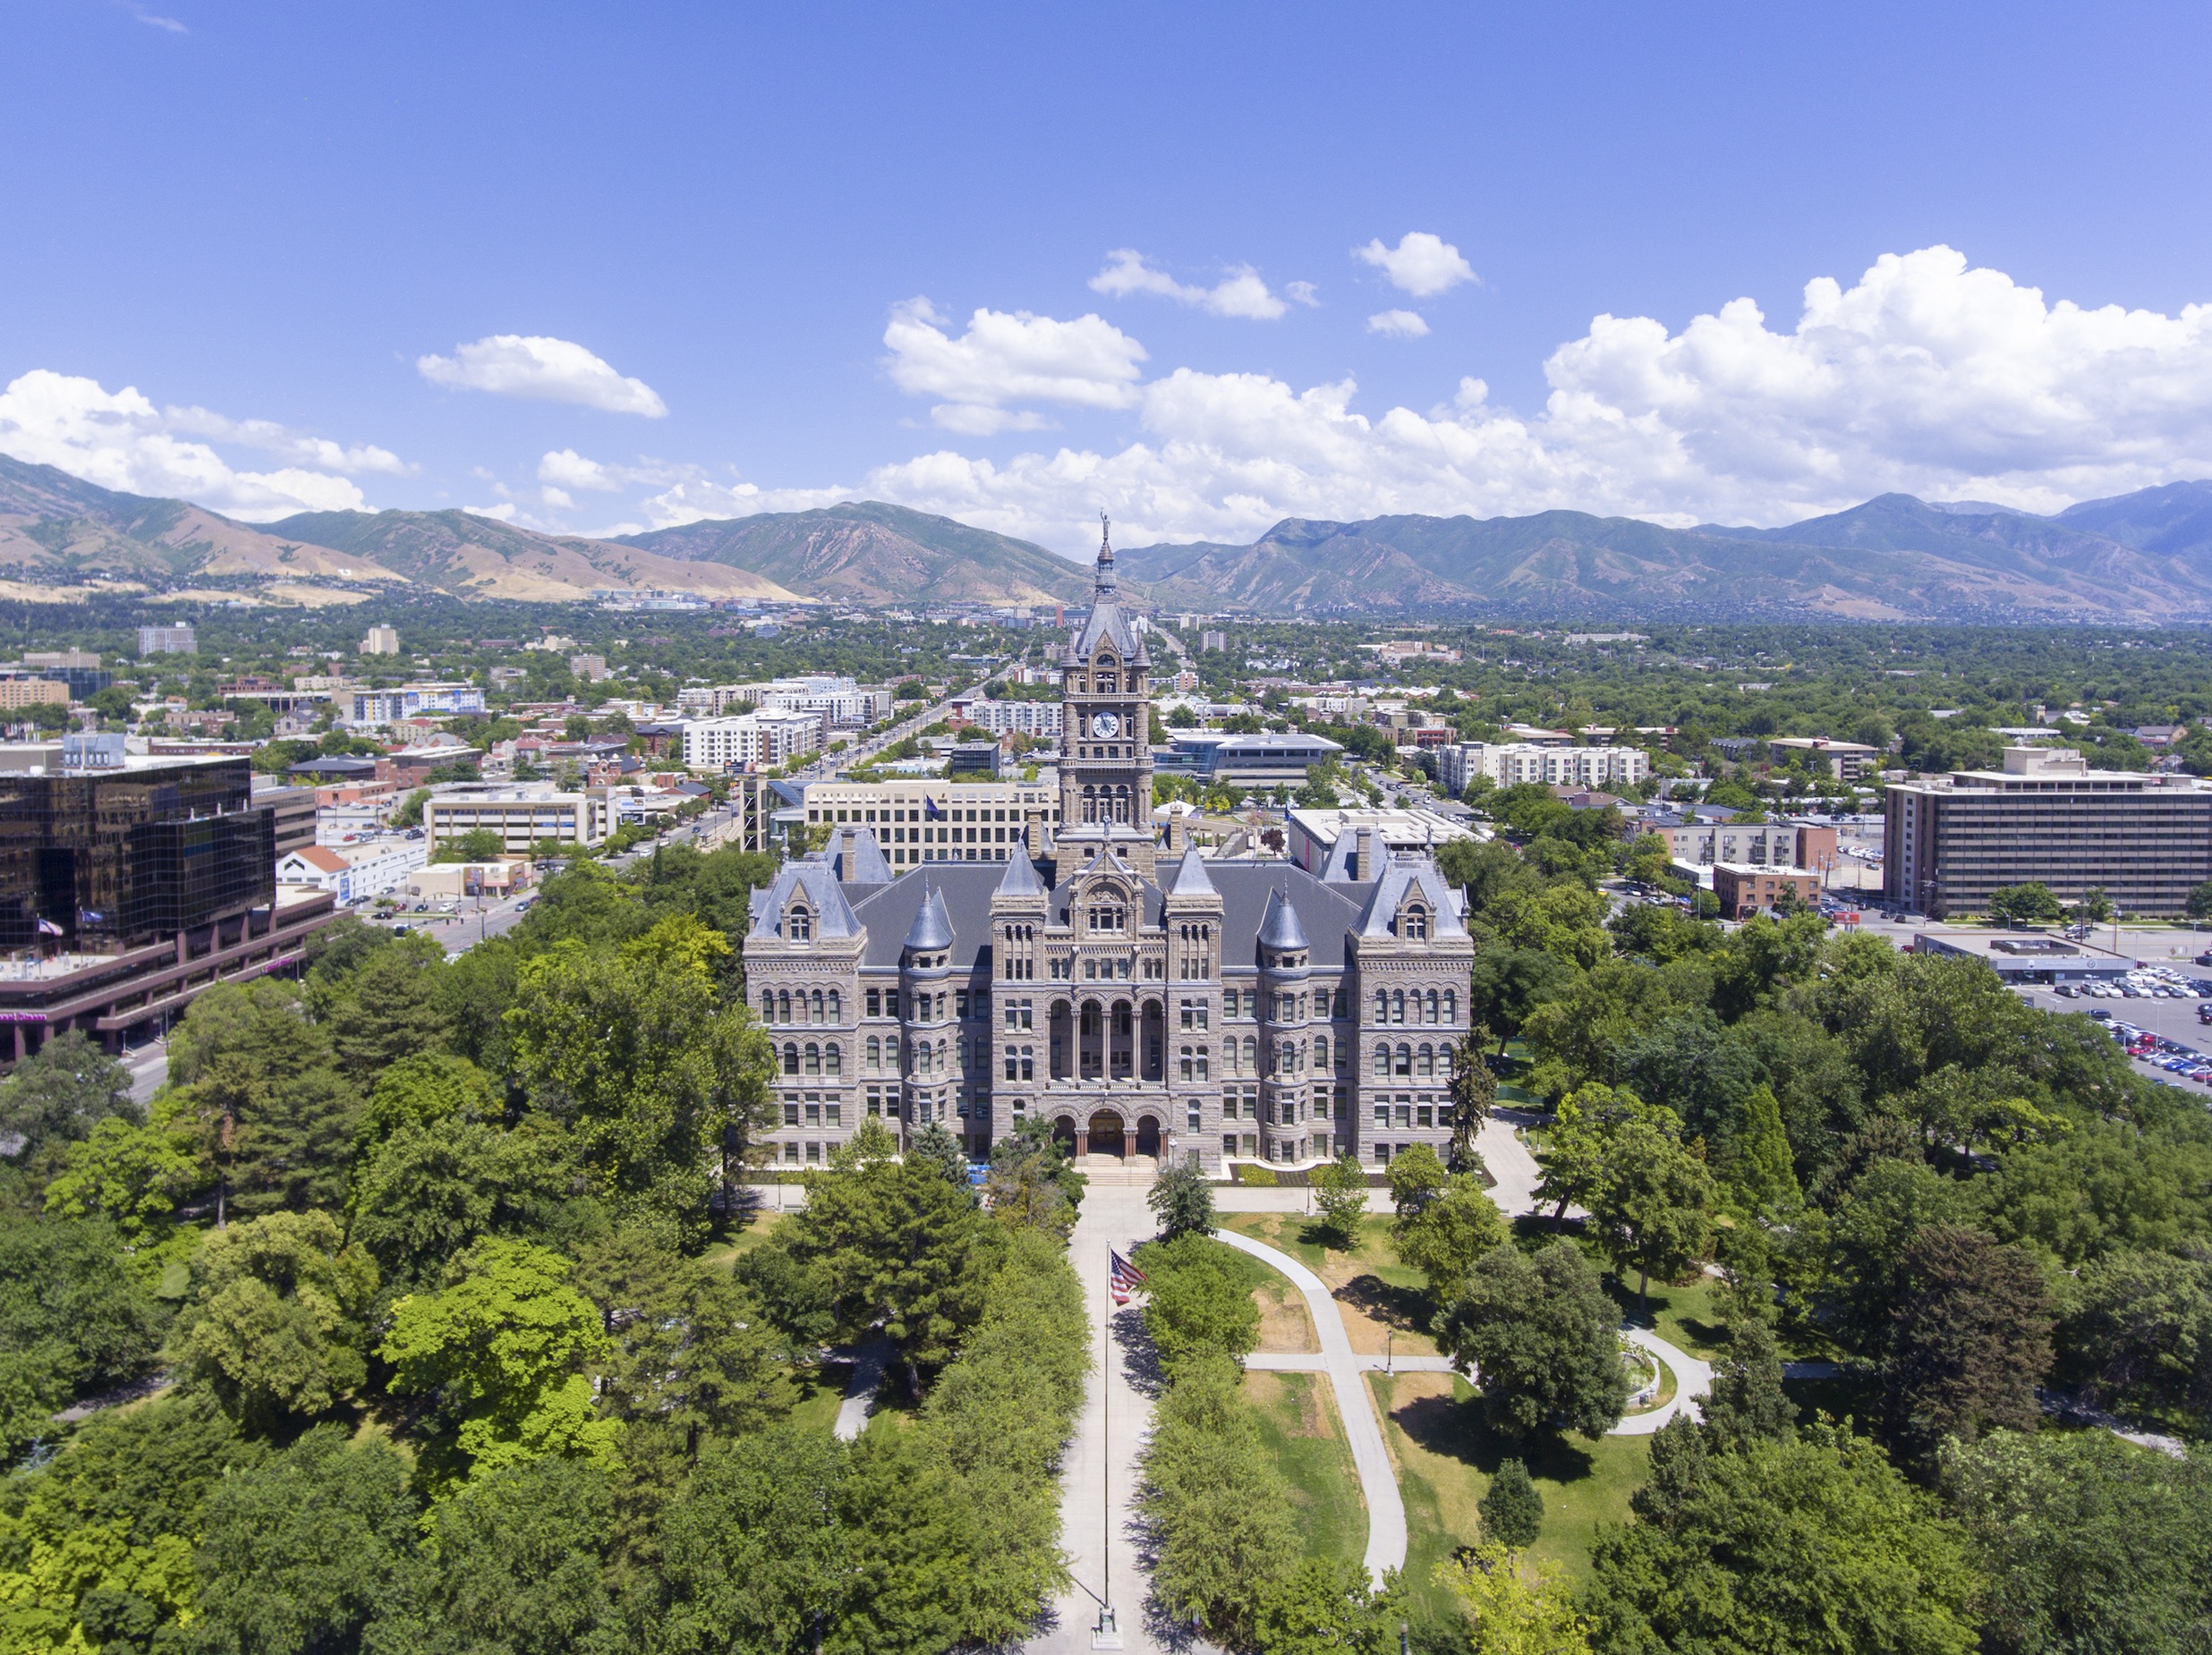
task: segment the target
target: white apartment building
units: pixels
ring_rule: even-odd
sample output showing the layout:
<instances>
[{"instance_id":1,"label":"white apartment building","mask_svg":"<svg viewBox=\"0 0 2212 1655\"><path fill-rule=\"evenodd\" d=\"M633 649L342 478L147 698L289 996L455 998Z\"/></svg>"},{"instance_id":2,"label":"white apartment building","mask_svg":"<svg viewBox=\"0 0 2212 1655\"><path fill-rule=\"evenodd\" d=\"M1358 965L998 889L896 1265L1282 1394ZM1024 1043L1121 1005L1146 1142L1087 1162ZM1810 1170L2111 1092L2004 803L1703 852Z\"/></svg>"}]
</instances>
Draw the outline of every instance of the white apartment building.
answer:
<instances>
[{"instance_id":1,"label":"white apartment building","mask_svg":"<svg viewBox=\"0 0 2212 1655\"><path fill-rule=\"evenodd\" d=\"M999 737L1015 734L1057 741L1062 733L1062 706L1057 701L1017 700L996 700L979 699L957 700L952 704L956 721L964 718L968 725Z\"/></svg>"},{"instance_id":2,"label":"white apartment building","mask_svg":"<svg viewBox=\"0 0 2212 1655\"><path fill-rule=\"evenodd\" d=\"M893 695L889 688L861 685L849 677L818 675L756 683L687 688L678 692L678 709L687 716L720 717L741 707L770 712L813 714L831 728L864 728L890 716Z\"/></svg>"},{"instance_id":3,"label":"white apartment building","mask_svg":"<svg viewBox=\"0 0 2212 1655\"><path fill-rule=\"evenodd\" d=\"M461 784L440 789L424 804L425 853L433 853L439 844L482 828L498 834L508 854L527 854L533 844L549 839L566 844L598 845L611 830L611 805L604 787L568 793L546 783Z\"/></svg>"},{"instance_id":4,"label":"white apartment building","mask_svg":"<svg viewBox=\"0 0 2212 1655\"><path fill-rule=\"evenodd\" d=\"M1486 776L1499 786L1529 784L1592 787L1638 783L1650 776L1650 760L1644 749L1622 746L1558 747L1523 743L1453 743L1437 749L1439 780L1454 794L1462 793L1475 776Z\"/></svg>"},{"instance_id":5,"label":"white apartment building","mask_svg":"<svg viewBox=\"0 0 2212 1655\"><path fill-rule=\"evenodd\" d=\"M396 656L400 653L400 641L396 629L388 624L378 624L369 627L359 647L360 655Z\"/></svg>"},{"instance_id":6,"label":"white apartment building","mask_svg":"<svg viewBox=\"0 0 2212 1655\"><path fill-rule=\"evenodd\" d=\"M747 766L772 768L785 764L794 758L820 751L822 745L823 720L817 713L761 711L732 717L685 720L683 726L684 762L693 771L719 773Z\"/></svg>"}]
</instances>

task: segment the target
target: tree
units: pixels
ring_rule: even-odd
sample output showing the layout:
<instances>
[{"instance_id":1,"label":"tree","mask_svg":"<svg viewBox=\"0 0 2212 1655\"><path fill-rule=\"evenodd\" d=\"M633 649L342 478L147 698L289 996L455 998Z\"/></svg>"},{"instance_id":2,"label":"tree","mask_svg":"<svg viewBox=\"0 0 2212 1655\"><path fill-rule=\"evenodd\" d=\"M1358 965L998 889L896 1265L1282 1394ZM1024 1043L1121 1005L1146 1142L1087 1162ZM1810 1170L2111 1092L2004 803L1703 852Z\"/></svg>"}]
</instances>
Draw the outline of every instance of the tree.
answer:
<instances>
[{"instance_id":1,"label":"tree","mask_svg":"<svg viewBox=\"0 0 2212 1655\"><path fill-rule=\"evenodd\" d=\"M179 1320L171 1351L182 1378L209 1389L246 1430L259 1435L328 1412L343 1395L365 1383L364 1320L379 1286L376 1268L364 1253L345 1247L338 1224L328 1213L275 1213L208 1235L191 1263L192 1297Z\"/></svg>"},{"instance_id":2,"label":"tree","mask_svg":"<svg viewBox=\"0 0 2212 1655\"><path fill-rule=\"evenodd\" d=\"M1349 1250L1357 1246L1358 1227L1367 1208L1368 1190L1365 1172L1356 1158L1346 1152L1314 1175L1315 1200L1324 1229L1340 1248Z\"/></svg>"},{"instance_id":3,"label":"tree","mask_svg":"<svg viewBox=\"0 0 2212 1655\"><path fill-rule=\"evenodd\" d=\"M116 1118L132 1123L138 1116L127 1072L81 1031L70 1030L47 1040L38 1051L21 1060L0 1085L0 1142L15 1135L24 1142L11 1156L24 1165L39 1165L67 1145L84 1140L103 1119Z\"/></svg>"},{"instance_id":4,"label":"tree","mask_svg":"<svg viewBox=\"0 0 2212 1655\"><path fill-rule=\"evenodd\" d=\"M1263 1446L1254 1412L1239 1393L1239 1376L1232 1362L1219 1361L1196 1363L1170 1386L1155 1406L1152 1436L1144 1450L1136 1506L1154 1535L1152 1587L1159 1604L1178 1622L1201 1624L1211 1641L1233 1648L1248 1647L1267 1583L1290 1571L1302 1550L1291 1521L1288 1484Z\"/></svg>"},{"instance_id":5,"label":"tree","mask_svg":"<svg viewBox=\"0 0 2212 1655\"><path fill-rule=\"evenodd\" d=\"M431 1487L444 1489L463 1477L549 1456L605 1462L611 1457L620 1426L596 1414L586 1369L611 1352L599 1310L570 1283L571 1266L559 1255L529 1243L495 1238L481 1242L457 1263L458 1281L441 1291L404 1297L393 1307L391 1328L379 1353L394 1369L391 1388L403 1394L436 1392L438 1435L425 1451L423 1464Z\"/></svg>"},{"instance_id":6,"label":"tree","mask_svg":"<svg viewBox=\"0 0 2212 1655\"><path fill-rule=\"evenodd\" d=\"M1364 1566L1347 1560L1308 1557L1268 1583L1258 1600L1254 1622L1255 1645L1273 1655L1331 1655L1336 1651L1352 1651L1358 1655L1396 1655L1401 1603L1394 1583L1379 1591L1374 1589Z\"/></svg>"},{"instance_id":7,"label":"tree","mask_svg":"<svg viewBox=\"0 0 2212 1655\"><path fill-rule=\"evenodd\" d=\"M1666 1280L1677 1277L1700 1257L1711 1235L1712 1182L1703 1164L1670 1134L1646 1121L1626 1120L1605 1136L1597 1184L1586 1199L1598 1240L1622 1274L1633 1264L1638 1274L1639 1315L1647 1315L1647 1280L1655 1271Z\"/></svg>"},{"instance_id":8,"label":"tree","mask_svg":"<svg viewBox=\"0 0 2212 1655\"><path fill-rule=\"evenodd\" d=\"M961 1336L981 1312L983 1290L997 1259L1003 1230L986 1222L964 1187L956 1187L932 1169L905 1162L878 1162L810 1180L807 1208L787 1222L794 1260L818 1269L837 1328L850 1337L880 1325L910 1362L934 1365L949 1361Z\"/></svg>"},{"instance_id":9,"label":"tree","mask_svg":"<svg viewBox=\"0 0 2212 1655\"><path fill-rule=\"evenodd\" d=\"M575 1284L598 1304L609 1344L591 1369L601 1410L634 1429L643 1424L681 1434L686 1457L695 1458L702 1439L725 1439L764 1428L786 1415L795 1399L792 1383L757 1312L739 1286L723 1272L630 1231L604 1239L579 1265Z\"/></svg>"},{"instance_id":10,"label":"tree","mask_svg":"<svg viewBox=\"0 0 2212 1655\"><path fill-rule=\"evenodd\" d=\"M910 1139L906 1153L909 1163L930 1170L965 1192L969 1189L967 1156L961 1141L940 1123L932 1122L925 1125Z\"/></svg>"},{"instance_id":11,"label":"tree","mask_svg":"<svg viewBox=\"0 0 2212 1655\"><path fill-rule=\"evenodd\" d=\"M143 1282L127 1265L118 1233L100 1220L50 1219L38 1223L0 1218L0 1461L10 1460L34 1441L54 1434L50 1416L81 1390L132 1379L152 1365L160 1345L163 1315Z\"/></svg>"},{"instance_id":12,"label":"tree","mask_svg":"<svg viewBox=\"0 0 2212 1655\"><path fill-rule=\"evenodd\" d=\"M1983 1648L2007 1655L2056 1655L2073 1651L2186 1650L2212 1617L2212 1558L2203 1540L2212 1523L2212 1475L2200 1456L2174 1459L2099 1430L2024 1436L2001 1431L1971 1444L1947 1441L1940 1454L1941 1489L1988 1582Z\"/></svg>"},{"instance_id":13,"label":"tree","mask_svg":"<svg viewBox=\"0 0 2212 1655\"><path fill-rule=\"evenodd\" d=\"M2008 925L2055 921L2063 917L2063 906L2046 884L2036 881L1993 889L1987 902L1992 916Z\"/></svg>"},{"instance_id":14,"label":"tree","mask_svg":"<svg viewBox=\"0 0 2212 1655\"><path fill-rule=\"evenodd\" d=\"M1790 1142L1784 1129L1779 1103L1771 1086L1762 1084L1754 1088L1747 1099L1740 1130L1730 1137L1720 1174L1736 1199L1750 1212L1787 1213L1801 1201Z\"/></svg>"},{"instance_id":15,"label":"tree","mask_svg":"<svg viewBox=\"0 0 2212 1655\"><path fill-rule=\"evenodd\" d=\"M785 1651L812 1647L812 1640L837 1625L854 1585L849 1532L840 1517L848 1460L844 1444L813 1432L782 1428L718 1447L705 1454L661 1519L659 1567L647 1576L634 1618L657 1634L651 1647L686 1655L732 1650Z\"/></svg>"},{"instance_id":16,"label":"tree","mask_svg":"<svg viewBox=\"0 0 2212 1655\"><path fill-rule=\"evenodd\" d=\"M157 1249L172 1232L175 1205L201 1184L201 1164L192 1150L192 1139L164 1123L134 1125L119 1115L100 1120L86 1138L68 1147L63 1168L47 1185L44 1197L47 1213L70 1218L105 1218L115 1224L127 1245L136 1249Z\"/></svg>"},{"instance_id":17,"label":"tree","mask_svg":"<svg viewBox=\"0 0 2212 1655\"><path fill-rule=\"evenodd\" d=\"M1470 1029L1485 1029L1498 1041L1501 1051L1536 1006L1574 980L1574 968L1569 962L1539 947L1508 946L1485 949L1477 954L1471 973L1469 991Z\"/></svg>"},{"instance_id":18,"label":"tree","mask_svg":"<svg viewBox=\"0 0 2212 1655\"><path fill-rule=\"evenodd\" d=\"M1704 1408L1704 1425L1715 1446L1724 1450L1755 1441L1787 1439L1795 1429L1796 1410L1782 1390L1783 1371L1772 1328L1765 1320L1750 1319L1731 1324L1725 1354L1714 1364L1711 1389Z\"/></svg>"},{"instance_id":19,"label":"tree","mask_svg":"<svg viewBox=\"0 0 2212 1655\"><path fill-rule=\"evenodd\" d=\"M248 985L218 985L201 995L171 1040L170 1080L178 1095L156 1112L193 1131L217 1189L217 1227L225 1222L234 1190L237 1208L247 1215L341 1204L360 1102L354 1085L339 1072L324 1031L308 1023L301 997L292 986L267 978Z\"/></svg>"},{"instance_id":20,"label":"tree","mask_svg":"<svg viewBox=\"0 0 2212 1655\"><path fill-rule=\"evenodd\" d=\"M1560 1581L1537 1570L1505 1547L1485 1543L1456 1558L1442 1570L1444 1581L1459 1602L1470 1625L1468 1631L1469 1655L1587 1655L1590 1621L1578 1610L1573 1593Z\"/></svg>"},{"instance_id":21,"label":"tree","mask_svg":"<svg viewBox=\"0 0 2212 1655\"><path fill-rule=\"evenodd\" d=\"M1477 1260L1509 1240L1508 1226L1500 1210L1472 1174L1451 1174L1442 1193L1394 1221L1391 1231L1393 1246L1400 1260L1425 1276L1430 1301L1438 1311L1447 1308L1459 1294Z\"/></svg>"},{"instance_id":22,"label":"tree","mask_svg":"<svg viewBox=\"0 0 2212 1655\"><path fill-rule=\"evenodd\" d=\"M423 1127L448 1120L493 1121L503 1113L502 1101L495 1091L492 1077L466 1057L428 1052L401 1056L379 1070L360 1119L357 1154L369 1157L403 1125Z\"/></svg>"},{"instance_id":23,"label":"tree","mask_svg":"<svg viewBox=\"0 0 2212 1655\"><path fill-rule=\"evenodd\" d=\"M522 964L517 1003L506 1015L516 1074L534 1102L569 1129L580 1163L615 1213L651 1218L692 1237L706 1226L710 1158L719 1150L726 1184L732 1163L744 1159L751 1134L776 1119L769 1086L774 1050L742 999L724 1000L715 973L733 952L726 937L679 913L613 951L598 951L569 938Z\"/></svg>"},{"instance_id":24,"label":"tree","mask_svg":"<svg viewBox=\"0 0 2212 1655\"><path fill-rule=\"evenodd\" d=\"M1970 1442L1992 1428L2032 1431L2040 1419L2034 1389L2050 1367L2052 1315L2040 1271L2027 1255L1979 1231L1953 1225L1931 1225L1918 1232L1902 1260L1903 1291L1893 1313L1884 1385L1888 1422L1900 1439L1928 1453L1947 1436Z\"/></svg>"},{"instance_id":25,"label":"tree","mask_svg":"<svg viewBox=\"0 0 2212 1655\"><path fill-rule=\"evenodd\" d=\"M1620 1422L1630 1391L1617 1335L1618 1313L1597 1276L1573 1244L1562 1240L1532 1258L1511 1247L1497 1247L1476 1261L1465 1290L1444 1319L1440 1337L1458 1365L1476 1371L1485 1417L1493 1430L1517 1439L1557 1424L1596 1439Z\"/></svg>"},{"instance_id":26,"label":"tree","mask_svg":"<svg viewBox=\"0 0 2212 1655\"><path fill-rule=\"evenodd\" d=\"M1421 1209L1443 1194L1449 1179L1443 1165L1432 1148L1425 1144L1413 1144L1400 1150L1387 1165L1385 1175L1398 1218L1401 1221L1417 1216Z\"/></svg>"},{"instance_id":27,"label":"tree","mask_svg":"<svg viewBox=\"0 0 2212 1655\"><path fill-rule=\"evenodd\" d=\"M1976 1606L1982 1580L1957 1532L1940 1516L1932 1499L1912 1489L1871 1441L1823 1426L1788 1441L1756 1441L1740 1452L1701 1456L1674 1469L1664 1500L1637 1498L1635 1521L1602 1535L1593 1550L1595 1578L1585 1602L1595 1622L1593 1647L1605 1652L1641 1650L1785 1650L1814 1655L1859 1655L1873 1650L1912 1655L1970 1655L1976 1648Z\"/></svg>"},{"instance_id":28,"label":"tree","mask_svg":"<svg viewBox=\"0 0 2212 1655\"><path fill-rule=\"evenodd\" d=\"M433 1509L428 1531L433 1558L419 1611L402 1618L406 1647L431 1655L551 1655L596 1645L596 1634L613 1631L614 1609L602 1574L601 1555L611 1514L607 1478L595 1467L565 1460L540 1460L507 1468L464 1485Z\"/></svg>"},{"instance_id":29,"label":"tree","mask_svg":"<svg viewBox=\"0 0 2212 1655\"><path fill-rule=\"evenodd\" d=\"M401 1125L375 1152L357 1178L351 1210L351 1235L376 1260L387 1281L408 1287L430 1284L448 1261L489 1234L543 1236L554 1225L556 1210L569 1195L574 1175L560 1129L541 1116L529 1116L511 1133L481 1122L449 1116L423 1125Z\"/></svg>"},{"instance_id":30,"label":"tree","mask_svg":"<svg viewBox=\"0 0 2212 1655\"><path fill-rule=\"evenodd\" d=\"M315 983L311 998L319 1018L328 1027L332 1048L344 1067L353 1074L381 1076L386 1068L406 1059L431 1057L444 1050L453 1033L443 977L447 967L442 947L427 935L417 933L379 946L341 977Z\"/></svg>"},{"instance_id":31,"label":"tree","mask_svg":"<svg viewBox=\"0 0 2212 1655\"><path fill-rule=\"evenodd\" d=\"M1507 1548L1521 1550L1533 1544L1540 1534L1544 1508L1542 1498L1530 1478L1523 1460L1510 1456L1502 1462L1478 1506L1485 1539Z\"/></svg>"},{"instance_id":32,"label":"tree","mask_svg":"<svg viewBox=\"0 0 2212 1655\"><path fill-rule=\"evenodd\" d=\"M1659 885L1669 878L1672 865L1672 854L1668 840L1660 834L1646 834L1639 836L1629 848L1623 870L1626 878L1646 885Z\"/></svg>"},{"instance_id":33,"label":"tree","mask_svg":"<svg viewBox=\"0 0 2212 1655\"><path fill-rule=\"evenodd\" d=\"M1164 1368L1171 1375L1195 1365L1225 1359L1237 1363L1255 1345L1261 1316L1259 1306L1225 1245L1193 1233L1169 1241L1149 1243L1139 1250L1136 1260L1147 1277L1144 1326Z\"/></svg>"},{"instance_id":34,"label":"tree","mask_svg":"<svg viewBox=\"0 0 2212 1655\"><path fill-rule=\"evenodd\" d=\"M1187 1234L1212 1236L1216 1229L1216 1214L1211 1185L1199 1167L1188 1161L1173 1164L1158 1176L1145 1198L1159 1224L1161 1239L1171 1240Z\"/></svg>"},{"instance_id":35,"label":"tree","mask_svg":"<svg viewBox=\"0 0 2212 1655\"><path fill-rule=\"evenodd\" d=\"M1606 1170L1609 1140L1628 1124L1639 1121L1669 1136L1679 1133L1680 1121L1670 1109L1646 1104L1634 1091L1591 1082L1561 1100L1537 1158L1544 1173L1536 1192L1541 1199L1555 1201L1554 1219L1563 1218L1570 1204L1587 1204L1595 1196Z\"/></svg>"},{"instance_id":36,"label":"tree","mask_svg":"<svg viewBox=\"0 0 2212 1655\"><path fill-rule=\"evenodd\" d=\"M1481 1158L1476 1148L1477 1137L1494 1109L1497 1095L1497 1078L1489 1067L1481 1041L1472 1029L1452 1051L1451 1088L1452 1131L1448 1155L1449 1168L1455 1172L1473 1172L1481 1167Z\"/></svg>"},{"instance_id":37,"label":"tree","mask_svg":"<svg viewBox=\"0 0 2212 1655\"><path fill-rule=\"evenodd\" d=\"M479 828L441 841L430 859L435 863L475 863L491 861L505 856L505 839L501 834L491 828Z\"/></svg>"},{"instance_id":38,"label":"tree","mask_svg":"<svg viewBox=\"0 0 2212 1655\"><path fill-rule=\"evenodd\" d=\"M2069 1309L2057 1340L2069 1374L2101 1405L2137 1415L2186 1421L2212 1413L2212 1260L2123 1250L2090 1261L2080 1269L2079 1294Z\"/></svg>"},{"instance_id":39,"label":"tree","mask_svg":"<svg viewBox=\"0 0 2212 1655\"><path fill-rule=\"evenodd\" d=\"M282 1453L223 1479L208 1496L204 1538L196 1559L198 1612L193 1646L227 1655L258 1655L261 1651L359 1651L371 1625L404 1613L421 1583L416 1504L407 1492L405 1466L390 1445L374 1438L349 1447L346 1429L328 1423L310 1430Z\"/></svg>"},{"instance_id":40,"label":"tree","mask_svg":"<svg viewBox=\"0 0 2212 1655\"><path fill-rule=\"evenodd\" d=\"M2073 915L2078 921L2086 925L2097 925L2106 923L2113 918L2114 909L2107 893L2103 887L2094 887L2088 889L2074 907Z\"/></svg>"}]
</instances>

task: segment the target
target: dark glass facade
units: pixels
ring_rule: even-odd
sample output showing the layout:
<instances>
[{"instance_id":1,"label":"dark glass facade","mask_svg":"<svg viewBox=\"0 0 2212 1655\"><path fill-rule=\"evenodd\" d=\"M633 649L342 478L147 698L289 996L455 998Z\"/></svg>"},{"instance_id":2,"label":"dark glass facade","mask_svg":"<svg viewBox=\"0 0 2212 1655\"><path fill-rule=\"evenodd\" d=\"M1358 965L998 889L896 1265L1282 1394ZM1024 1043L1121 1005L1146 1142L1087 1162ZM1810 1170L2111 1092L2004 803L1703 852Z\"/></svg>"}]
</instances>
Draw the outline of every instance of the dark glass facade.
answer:
<instances>
[{"instance_id":1,"label":"dark glass facade","mask_svg":"<svg viewBox=\"0 0 2212 1655\"><path fill-rule=\"evenodd\" d=\"M251 806L250 765L241 757L129 768L37 774L0 772L0 947L19 948L46 942L93 950L141 946L268 904L274 899L274 822L269 812Z\"/></svg>"}]
</instances>

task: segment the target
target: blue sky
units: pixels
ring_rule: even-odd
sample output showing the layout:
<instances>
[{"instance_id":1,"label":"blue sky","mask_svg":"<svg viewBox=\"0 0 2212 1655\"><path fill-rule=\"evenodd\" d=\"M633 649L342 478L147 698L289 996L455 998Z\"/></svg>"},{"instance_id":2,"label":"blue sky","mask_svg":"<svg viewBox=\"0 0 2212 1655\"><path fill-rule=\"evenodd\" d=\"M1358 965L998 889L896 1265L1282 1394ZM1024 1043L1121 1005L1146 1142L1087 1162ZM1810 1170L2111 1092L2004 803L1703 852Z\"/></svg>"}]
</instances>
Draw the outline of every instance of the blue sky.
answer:
<instances>
[{"instance_id":1,"label":"blue sky","mask_svg":"<svg viewBox=\"0 0 2212 1655\"><path fill-rule=\"evenodd\" d=\"M2212 226L2205 181L2212 13L2182 6L1689 6L600 7L27 2L6 6L0 115L9 252L0 269L0 451L262 519L301 505L471 505L536 526L585 532L863 496L895 498L1078 551L1103 505L1128 539L1247 539L1279 517L1580 507L1680 521L1782 522L1893 488L2038 507L2212 471Z\"/></svg>"}]
</instances>

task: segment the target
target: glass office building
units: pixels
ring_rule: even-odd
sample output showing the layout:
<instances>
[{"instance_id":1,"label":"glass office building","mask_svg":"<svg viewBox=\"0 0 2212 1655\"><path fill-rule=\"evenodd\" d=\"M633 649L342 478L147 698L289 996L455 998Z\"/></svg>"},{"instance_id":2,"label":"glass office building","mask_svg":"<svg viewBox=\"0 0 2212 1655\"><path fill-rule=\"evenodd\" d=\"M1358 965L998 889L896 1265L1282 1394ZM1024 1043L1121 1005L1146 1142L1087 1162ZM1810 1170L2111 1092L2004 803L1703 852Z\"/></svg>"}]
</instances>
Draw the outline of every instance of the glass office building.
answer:
<instances>
[{"instance_id":1,"label":"glass office building","mask_svg":"<svg viewBox=\"0 0 2212 1655\"><path fill-rule=\"evenodd\" d=\"M101 752L89 763L59 763L0 771L0 950L53 945L87 953L132 948L217 926L274 901L274 818L251 803L250 763L243 757L164 760Z\"/></svg>"}]
</instances>

